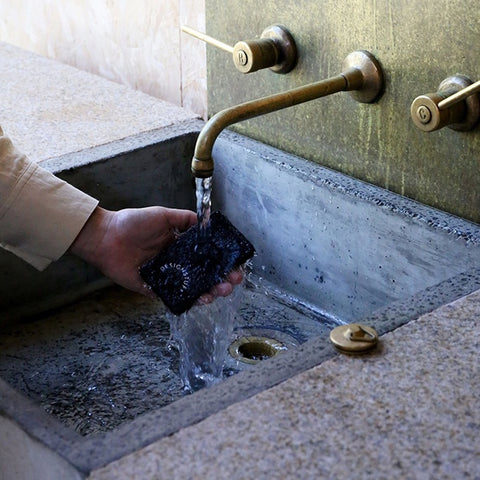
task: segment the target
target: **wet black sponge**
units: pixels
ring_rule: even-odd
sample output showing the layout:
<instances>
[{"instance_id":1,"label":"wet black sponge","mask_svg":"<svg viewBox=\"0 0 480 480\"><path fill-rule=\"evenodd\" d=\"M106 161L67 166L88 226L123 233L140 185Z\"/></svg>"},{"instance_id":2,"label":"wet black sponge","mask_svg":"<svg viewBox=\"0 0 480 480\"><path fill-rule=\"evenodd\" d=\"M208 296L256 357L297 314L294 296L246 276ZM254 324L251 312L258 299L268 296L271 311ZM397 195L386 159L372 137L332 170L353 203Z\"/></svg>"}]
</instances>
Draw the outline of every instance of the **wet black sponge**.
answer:
<instances>
[{"instance_id":1,"label":"wet black sponge","mask_svg":"<svg viewBox=\"0 0 480 480\"><path fill-rule=\"evenodd\" d=\"M188 310L201 295L207 292L215 285L219 283L232 271L254 255L255 251L253 245L219 211L211 214L209 226L200 234L196 224L184 233L171 245L140 267L140 274L144 280L174 314L178 315Z\"/></svg>"}]
</instances>

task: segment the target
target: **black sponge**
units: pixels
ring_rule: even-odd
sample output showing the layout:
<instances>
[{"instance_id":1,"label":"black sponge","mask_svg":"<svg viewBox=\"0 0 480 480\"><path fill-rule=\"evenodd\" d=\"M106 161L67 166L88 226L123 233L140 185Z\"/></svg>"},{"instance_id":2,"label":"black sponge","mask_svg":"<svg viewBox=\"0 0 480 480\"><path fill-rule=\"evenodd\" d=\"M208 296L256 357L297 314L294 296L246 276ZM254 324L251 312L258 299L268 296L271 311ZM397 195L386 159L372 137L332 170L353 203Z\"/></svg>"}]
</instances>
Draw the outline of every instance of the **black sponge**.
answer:
<instances>
[{"instance_id":1,"label":"black sponge","mask_svg":"<svg viewBox=\"0 0 480 480\"><path fill-rule=\"evenodd\" d=\"M178 315L188 310L201 295L207 292L215 285L221 282L232 271L254 255L255 251L253 246L219 211L211 214L209 226L201 233L196 225L192 227L184 233L171 245L140 267L140 274L144 280L174 314Z\"/></svg>"}]
</instances>

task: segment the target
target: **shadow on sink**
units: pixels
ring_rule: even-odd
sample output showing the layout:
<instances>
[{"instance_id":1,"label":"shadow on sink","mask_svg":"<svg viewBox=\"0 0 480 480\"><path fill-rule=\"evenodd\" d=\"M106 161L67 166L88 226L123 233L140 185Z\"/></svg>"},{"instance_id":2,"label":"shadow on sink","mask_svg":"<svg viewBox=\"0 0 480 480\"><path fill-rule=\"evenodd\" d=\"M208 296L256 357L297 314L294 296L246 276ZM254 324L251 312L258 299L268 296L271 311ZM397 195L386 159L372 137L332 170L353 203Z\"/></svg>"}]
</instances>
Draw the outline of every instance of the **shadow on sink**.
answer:
<instances>
[{"instance_id":1,"label":"shadow on sink","mask_svg":"<svg viewBox=\"0 0 480 480\"><path fill-rule=\"evenodd\" d=\"M216 141L213 207L223 212L256 247L257 254L252 261L252 282L241 289L239 317L231 342L240 336L272 337L288 350L254 366L229 357L225 369L226 381L186 396L178 379L178 354L169 342L169 331L163 305L113 287L95 291L106 283L97 272L67 256L40 275L7 253L0 253L5 268L0 274L3 331L0 337L0 408L2 416L63 457L80 472L87 472L284 380L335 355L327 339L330 328L341 322L362 321L385 333L441 305L480 288L480 230L479 226L327 169L227 131ZM189 170L195 140L202 123L196 122L140 137L129 146L122 142L53 161L48 166L67 180L101 200L106 209L157 204L194 209L194 185Z\"/></svg>"}]
</instances>

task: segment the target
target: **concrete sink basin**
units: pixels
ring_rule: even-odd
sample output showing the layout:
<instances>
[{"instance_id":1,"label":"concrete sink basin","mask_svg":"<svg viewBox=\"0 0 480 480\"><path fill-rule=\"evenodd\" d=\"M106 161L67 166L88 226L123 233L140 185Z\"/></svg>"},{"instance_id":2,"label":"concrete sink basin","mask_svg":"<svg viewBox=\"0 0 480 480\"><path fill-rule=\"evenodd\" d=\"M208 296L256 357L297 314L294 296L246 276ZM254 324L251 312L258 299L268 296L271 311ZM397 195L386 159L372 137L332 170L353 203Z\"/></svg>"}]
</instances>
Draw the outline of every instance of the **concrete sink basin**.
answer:
<instances>
[{"instance_id":1,"label":"concrete sink basin","mask_svg":"<svg viewBox=\"0 0 480 480\"><path fill-rule=\"evenodd\" d=\"M96 271L68 256L40 274L5 252L1 252L0 286L2 302L0 341L0 428L18 437L30 450L42 453L56 471L83 478L88 472L311 367L336 354L327 337L331 328L340 323L364 322L383 334L441 305L480 288L480 226L327 169L230 132L222 133L214 148L215 168L213 202L257 248L249 284L241 290L240 317L234 336L250 334L272 336L287 347L282 354L251 367L230 359L226 367L242 371L215 386L184 396L175 376L175 354L167 346L168 326L162 305L110 286ZM155 204L194 209L194 185L188 168L201 122L188 123L51 161L46 165L60 176L100 199L103 206L114 209ZM2 435L0 452L21 465L21 456L10 455L8 435ZM101 409L92 415L92 400Z\"/></svg>"}]
</instances>

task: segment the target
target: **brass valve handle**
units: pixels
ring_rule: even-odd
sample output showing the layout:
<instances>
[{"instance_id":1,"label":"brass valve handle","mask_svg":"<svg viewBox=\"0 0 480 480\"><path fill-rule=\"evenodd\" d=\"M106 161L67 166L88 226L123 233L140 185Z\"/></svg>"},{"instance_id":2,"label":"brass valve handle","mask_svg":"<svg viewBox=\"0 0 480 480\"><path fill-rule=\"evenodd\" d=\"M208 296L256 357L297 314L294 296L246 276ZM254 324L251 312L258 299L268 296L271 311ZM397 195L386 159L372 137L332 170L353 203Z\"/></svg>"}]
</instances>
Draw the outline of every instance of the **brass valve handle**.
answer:
<instances>
[{"instance_id":1,"label":"brass valve handle","mask_svg":"<svg viewBox=\"0 0 480 480\"><path fill-rule=\"evenodd\" d=\"M276 73L287 73L293 69L297 61L297 51L295 41L287 29L280 25L272 25L263 31L259 39L241 41L232 46L224 43L210 36L195 30L187 26L181 26L182 31L220 49L232 54L233 61L236 68L243 73L250 73L265 68L269 68Z\"/></svg>"},{"instance_id":2,"label":"brass valve handle","mask_svg":"<svg viewBox=\"0 0 480 480\"><path fill-rule=\"evenodd\" d=\"M443 128L445 126L458 131L467 131L473 129L476 125L480 117L480 95L476 92L480 92L480 81L473 83L468 77L461 75L457 75L447 78L441 82L437 92L419 96L412 102L411 109L411 116L414 123L419 129L429 132Z\"/></svg>"},{"instance_id":3,"label":"brass valve handle","mask_svg":"<svg viewBox=\"0 0 480 480\"><path fill-rule=\"evenodd\" d=\"M480 91L480 80L466 87L456 93L441 101L438 105L440 110L446 109L459 102L476 93Z\"/></svg>"}]
</instances>

